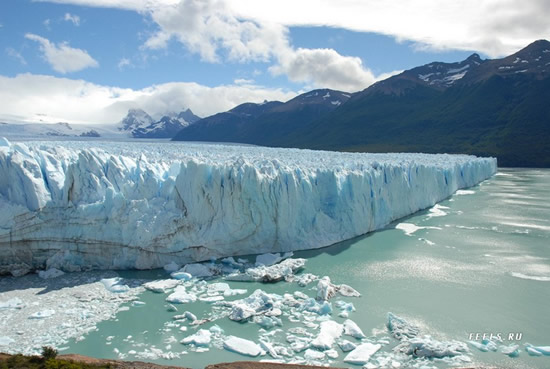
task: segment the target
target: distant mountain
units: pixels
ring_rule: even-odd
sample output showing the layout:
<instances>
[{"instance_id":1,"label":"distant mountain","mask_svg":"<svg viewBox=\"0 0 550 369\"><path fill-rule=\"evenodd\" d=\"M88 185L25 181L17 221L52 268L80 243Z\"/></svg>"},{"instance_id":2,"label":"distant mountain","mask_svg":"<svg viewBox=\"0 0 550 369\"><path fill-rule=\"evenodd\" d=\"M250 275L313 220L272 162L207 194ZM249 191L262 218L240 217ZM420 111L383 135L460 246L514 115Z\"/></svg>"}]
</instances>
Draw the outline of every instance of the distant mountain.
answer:
<instances>
[{"instance_id":1,"label":"distant mountain","mask_svg":"<svg viewBox=\"0 0 550 369\"><path fill-rule=\"evenodd\" d=\"M127 115L121 122L120 130L126 132L134 138L171 138L182 129L194 123L200 119L198 116L194 115L190 109L183 111L176 115L171 116L169 115L163 116L160 120L156 121L148 114L144 111L140 109L130 109Z\"/></svg>"},{"instance_id":2,"label":"distant mountain","mask_svg":"<svg viewBox=\"0 0 550 369\"><path fill-rule=\"evenodd\" d=\"M214 117L206 118L180 132L175 139L242 142L261 145L346 151L393 152L466 153L497 157L501 166L550 167L550 42L541 39L514 54L501 59L483 60L476 53L463 61L455 63L436 62L414 68L375 84L347 99L342 98L351 95L340 92L333 97L341 103L329 110L326 105L327 100L331 103L334 93L316 110L304 104L308 96L317 91L316 100L319 103L319 90L303 95L264 113L240 126L234 124L228 133L229 139L220 138L214 131L224 129L223 123L209 126L202 124Z\"/></svg>"},{"instance_id":3,"label":"distant mountain","mask_svg":"<svg viewBox=\"0 0 550 369\"><path fill-rule=\"evenodd\" d=\"M258 104L250 103L242 104L227 112L221 113L202 119L195 124L182 130L175 136L173 140L196 141L212 141L248 143L270 145L274 139L280 140L300 128L337 108L348 100L351 95L343 92L326 89L321 89L302 94L285 103L275 101Z\"/></svg>"},{"instance_id":4,"label":"distant mountain","mask_svg":"<svg viewBox=\"0 0 550 369\"><path fill-rule=\"evenodd\" d=\"M51 138L92 137L102 137L106 134L109 135L108 130L102 130L102 127L97 126L62 123L49 124L45 123L0 123L0 137L5 137L13 139L38 139Z\"/></svg>"}]
</instances>

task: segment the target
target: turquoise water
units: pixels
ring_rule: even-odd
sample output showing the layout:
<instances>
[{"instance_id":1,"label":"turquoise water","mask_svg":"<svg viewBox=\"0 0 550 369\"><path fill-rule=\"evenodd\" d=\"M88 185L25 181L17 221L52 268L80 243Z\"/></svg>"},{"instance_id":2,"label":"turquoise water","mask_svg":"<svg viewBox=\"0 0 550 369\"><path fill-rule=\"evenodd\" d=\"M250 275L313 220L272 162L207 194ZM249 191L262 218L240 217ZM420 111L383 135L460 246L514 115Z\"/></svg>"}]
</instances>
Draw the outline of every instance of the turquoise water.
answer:
<instances>
[{"instance_id":1,"label":"turquoise water","mask_svg":"<svg viewBox=\"0 0 550 369\"><path fill-rule=\"evenodd\" d=\"M506 345L518 343L521 351L519 357L511 358L499 352L482 352L471 346L469 356L474 364L488 364L512 368L550 368L550 356L531 357L524 351L524 344L530 343L536 346L550 346L550 315L548 311L550 294L550 170L501 169L496 176L476 187L443 201L435 209L423 211L401 220L380 231L322 249L295 253L294 257L302 257L308 259L304 271L319 276L329 276L335 284L346 283L362 293L360 298L336 297L330 301L342 300L353 303L356 309L349 317L358 324L367 336L372 336L374 340L388 336L385 326L388 312L392 312L419 326L422 333L439 340L457 340L467 343L475 333L500 334ZM171 317L188 310L201 318L216 318L221 310L211 304L200 302L178 305L178 312L168 311L165 295L146 291L137 296L145 305L127 304L129 309L118 313L116 318L99 323L97 329L78 342L71 340L65 351L106 358L136 359L134 352L150 352L153 346L163 352L179 353L179 358L168 359L156 358L149 360L161 363L199 368L211 363L250 359L223 349L219 343L212 344L207 352L193 352L191 348L178 342L196 330L189 325L187 332L180 331ZM245 297L258 288L270 293L285 294L299 290L314 298L316 291L316 281L303 288L287 281L270 284L238 282L228 282L232 288L247 288L248 294L225 299L229 301ZM260 326L254 323L236 323L225 317L204 324L200 328L208 328L216 324L226 333L258 342ZM119 272L120 277L150 280L169 277L163 270L140 272ZM272 338L286 344L287 331L293 327L304 327L303 322L292 322L283 317L283 326ZM359 367L343 363L344 354L337 348L340 357L330 362L332 366ZM397 342L391 339L380 351L389 353ZM449 367L446 362L434 361L429 365L442 368ZM335 307L332 319L343 323ZM410 224L421 227L407 235ZM403 367L419 365L413 361L402 363ZM256 359L270 359L265 356Z\"/></svg>"}]
</instances>

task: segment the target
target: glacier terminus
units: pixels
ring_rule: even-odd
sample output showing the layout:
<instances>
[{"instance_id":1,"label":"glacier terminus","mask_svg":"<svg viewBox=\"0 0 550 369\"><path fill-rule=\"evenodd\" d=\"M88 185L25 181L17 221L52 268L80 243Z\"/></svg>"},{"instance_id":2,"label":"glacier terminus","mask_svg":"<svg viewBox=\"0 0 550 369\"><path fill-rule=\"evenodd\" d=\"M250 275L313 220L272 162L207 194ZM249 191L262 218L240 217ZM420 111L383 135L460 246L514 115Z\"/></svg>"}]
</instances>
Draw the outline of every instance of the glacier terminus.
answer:
<instances>
[{"instance_id":1,"label":"glacier terminus","mask_svg":"<svg viewBox=\"0 0 550 369\"><path fill-rule=\"evenodd\" d=\"M171 262L182 264L231 256L321 248L383 227L395 220L431 206L461 189L473 186L493 175L497 168L496 159L464 155L432 154L369 154L270 148L249 146L178 143L156 143L72 141L11 143L0 138L0 274L22 275L33 270L55 268L65 271L80 271L94 269L142 269L159 268Z\"/></svg>"}]
</instances>

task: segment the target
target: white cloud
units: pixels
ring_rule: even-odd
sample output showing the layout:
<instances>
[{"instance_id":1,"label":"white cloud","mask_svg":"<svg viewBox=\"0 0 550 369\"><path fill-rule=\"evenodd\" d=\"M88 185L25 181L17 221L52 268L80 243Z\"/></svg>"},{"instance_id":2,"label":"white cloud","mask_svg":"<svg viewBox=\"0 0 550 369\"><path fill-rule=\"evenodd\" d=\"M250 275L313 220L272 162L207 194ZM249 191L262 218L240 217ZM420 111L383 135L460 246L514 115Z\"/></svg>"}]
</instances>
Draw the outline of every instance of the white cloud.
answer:
<instances>
[{"instance_id":1,"label":"white cloud","mask_svg":"<svg viewBox=\"0 0 550 369\"><path fill-rule=\"evenodd\" d=\"M65 13L64 18L65 21L72 22L75 26L79 26L80 24L80 18L78 15L74 15L69 13Z\"/></svg>"},{"instance_id":2,"label":"white cloud","mask_svg":"<svg viewBox=\"0 0 550 369\"><path fill-rule=\"evenodd\" d=\"M239 78L234 80L234 84L239 85L250 85L254 84L255 81L253 79L249 79Z\"/></svg>"},{"instance_id":3,"label":"white cloud","mask_svg":"<svg viewBox=\"0 0 550 369\"><path fill-rule=\"evenodd\" d=\"M51 42L47 39L37 35L28 33L24 36L30 40L38 42L44 58L52 67L56 71L63 74L79 71L86 68L99 66L98 62L94 59L84 50L70 47L66 42L64 42L57 44Z\"/></svg>"},{"instance_id":4,"label":"white cloud","mask_svg":"<svg viewBox=\"0 0 550 369\"><path fill-rule=\"evenodd\" d=\"M361 59L356 57L342 56L332 49L306 49L301 48L291 51L280 56L278 65L271 67L270 70L274 75L286 74L291 81L311 84L316 87L329 87L335 89L352 92L358 91L363 89L375 82L376 78L370 70L363 67Z\"/></svg>"},{"instance_id":5,"label":"white cloud","mask_svg":"<svg viewBox=\"0 0 550 369\"><path fill-rule=\"evenodd\" d=\"M157 118L169 111L179 111L184 108L190 108L201 117L230 109L244 102L261 102L265 99L285 101L295 97L297 93L251 85L229 85L214 87L209 87L193 83L178 82L156 85L138 90L99 85L80 80L33 74L21 74L14 77L0 76L0 121L5 119L35 122L41 119L46 122L93 123L114 123L120 121L130 108L141 108Z\"/></svg>"},{"instance_id":6,"label":"white cloud","mask_svg":"<svg viewBox=\"0 0 550 369\"><path fill-rule=\"evenodd\" d=\"M9 47L5 49L7 55L17 60L23 65L27 65L27 63L25 59L21 54L21 53L10 47Z\"/></svg>"},{"instance_id":7,"label":"white cloud","mask_svg":"<svg viewBox=\"0 0 550 369\"><path fill-rule=\"evenodd\" d=\"M276 2L237 0L232 0L231 5L237 15L261 22L267 21L290 26L315 26L322 25L364 32L373 32L392 36L399 40L409 40L439 50L451 49L474 50L482 52L494 57L506 55L516 51L536 39L547 38L550 33L548 0L535 0L527 2L520 0L392 0L334 0L330 1L304 0L280 0Z\"/></svg>"},{"instance_id":8,"label":"white cloud","mask_svg":"<svg viewBox=\"0 0 550 369\"><path fill-rule=\"evenodd\" d=\"M288 48L287 31L286 27L267 22L258 23L253 21L235 18L225 0L186 0L174 5L164 6L150 9L150 15L159 27L158 31L145 42L145 47L153 49L164 48L171 39L175 39L183 44L192 52L199 54L203 60L211 62L220 62L220 52L226 53L226 58L233 61L268 61L274 52L280 49Z\"/></svg>"},{"instance_id":9,"label":"white cloud","mask_svg":"<svg viewBox=\"0 0 550 369\"><path fill-rule=\"evenodd\" d=\"M42 22L45 27L47 30L51 30L50 24L51 26L51 21L48 17L48 19L46 19Z\"/></svg>"},{"instance_id":10,"label":"white cloud","mask_svg":"<svg viewBox=\"0 0 550 369\"><path fill-rule=\"evenodd\" d=\"M511 54L536 39L548 38L550 31L548 0L460 0L299 0L258 1L242 0L232 0L226 4L233 18L247 21L257 25L274 24L285 26L329 26L363 32L373 32L391 36L399 40L409 40L428 48L438 50L451 49L474 50L496 57ZM189 3L193 0L137 0L42 0L53 2L92 6L113 7L134 10L145 14L165 9L177 8L177 4ZM161 17L153 20L162 22Z\"/></svg>"},{"instance_id":11,"label":"white cloud","mask_svg":"<svg viewBox=\"0 0 550 369\"><path fill-rule=\"evenodd\" d=\"M132 64L130 60L126 58L121 58L118 64L118 68L119 70L123 70L124 68L128 66L132 66Z\"/></svg>"}]
</instances>

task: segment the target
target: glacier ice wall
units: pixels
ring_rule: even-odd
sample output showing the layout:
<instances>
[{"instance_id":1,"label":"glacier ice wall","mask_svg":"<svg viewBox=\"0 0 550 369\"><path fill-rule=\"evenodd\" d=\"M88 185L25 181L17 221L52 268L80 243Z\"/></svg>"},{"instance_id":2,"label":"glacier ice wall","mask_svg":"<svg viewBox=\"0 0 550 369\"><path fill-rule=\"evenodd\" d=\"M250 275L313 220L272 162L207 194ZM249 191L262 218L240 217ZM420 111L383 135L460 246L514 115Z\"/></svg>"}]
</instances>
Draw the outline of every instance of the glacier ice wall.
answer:
<instances>
[{"instance_id":1,"label":"glacier ice wall","mask_svg":"<svg viewBox=\"0 0 550 369\"><path fill-rule=\"evenodd\" d=\"M160 267L172 261L183 263L227 256L318 248L378 229L397 219L433 205L461 188L472 186L496 173L496 159L461 155L395 154L361 154L253 147L178 143L36 142L11 144L5 140L0 143L0 273L23 271L35 268L54 267L68 271L101 268L105 269L150 268Z\"/></svg>"}]
</instances>

